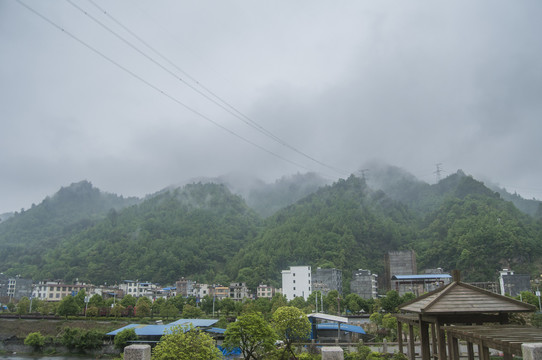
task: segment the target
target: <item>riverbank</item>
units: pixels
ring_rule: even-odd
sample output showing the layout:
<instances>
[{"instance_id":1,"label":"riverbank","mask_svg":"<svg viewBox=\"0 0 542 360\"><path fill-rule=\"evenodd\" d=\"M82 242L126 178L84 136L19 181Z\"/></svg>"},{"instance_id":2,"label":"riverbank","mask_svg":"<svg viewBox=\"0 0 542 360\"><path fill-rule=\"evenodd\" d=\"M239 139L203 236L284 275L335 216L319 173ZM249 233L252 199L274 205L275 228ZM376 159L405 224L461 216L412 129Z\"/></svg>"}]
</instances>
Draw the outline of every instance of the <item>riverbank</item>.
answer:
<instances>
[{"instance_id":1,"label":"riverbank","mask_svg":"<svg viewBox=\"0 0 542 360\"><path fill-rule=\"evenodd\" d=\"M44 336L50 336L54 338L60 334L65 327L78 328L86 330L95 330L106 333L127 325L130 322L124 321L119 321L115 320L111 321L89 320L44 319L12 319L0 318L0 339L10 338L14 336L24 340L29 333L38 331Z\"/></svg>"},{"instance_id":2,"label":"riverbank","mask_svg":"<svg viewBox=\"0 0 542 360\"><path fill-rule=\"evenodd\" d=\"M32 346L24 345L24 340L29 333L35 332L39 332L48 339L46 345L42 348L40 352L46 354L71 354L76 355L80 354L69 349L59 344L58 340L66 327L71 329L78 328L86 331L93 330L106 333L124 326L129 323L125 321L73 320L59 319L10 319L0 318L0 354L30 354L36 351ZM113 344L105 340L103 345L100 349L89 351L84 355L93 358L109 357L118 355L118 351L114 348Z\"/></svg>"}]
</instances>

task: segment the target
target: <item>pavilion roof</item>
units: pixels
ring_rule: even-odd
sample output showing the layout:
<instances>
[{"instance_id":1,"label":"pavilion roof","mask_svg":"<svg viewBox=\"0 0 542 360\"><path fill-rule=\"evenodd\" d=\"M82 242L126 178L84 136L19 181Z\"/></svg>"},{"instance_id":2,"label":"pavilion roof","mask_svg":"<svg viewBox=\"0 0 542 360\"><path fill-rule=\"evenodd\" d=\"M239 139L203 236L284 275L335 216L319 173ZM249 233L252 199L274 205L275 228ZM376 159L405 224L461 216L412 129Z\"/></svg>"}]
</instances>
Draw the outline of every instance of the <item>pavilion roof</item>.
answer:
<instances>
[{"instance_id":1,"label":"pavilion roof","mask_svg":"<svg viewBox=\"0 0 542 360\"><path fill-rule=\"evenodd\" d=\"M431 315L456 314L493 313L532 312L536 310L535 306L504 296L458 281L454 281L446 286L437 289L400 306L399 309L406 312Z\"/></svg>"}]
</instances>

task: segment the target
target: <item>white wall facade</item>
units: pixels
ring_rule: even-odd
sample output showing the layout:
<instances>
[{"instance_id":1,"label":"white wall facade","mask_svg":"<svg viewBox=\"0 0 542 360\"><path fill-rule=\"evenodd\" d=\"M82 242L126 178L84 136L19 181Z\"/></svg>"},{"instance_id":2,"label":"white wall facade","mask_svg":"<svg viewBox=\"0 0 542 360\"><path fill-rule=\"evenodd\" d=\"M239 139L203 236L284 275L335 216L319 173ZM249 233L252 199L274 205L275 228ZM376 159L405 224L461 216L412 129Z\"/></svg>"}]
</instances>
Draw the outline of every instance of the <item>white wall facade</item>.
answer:
<instances>
[{"instance_id":1,"label":"white wall facade","mask_svg":"<svg viewBox=\"0 0 542 360\"><path fill-rule=\"evenodd\" d=\"M311 281L312 280L311 273L311 266L292 266L287 270L282 270L282 290L288 301L300 296L306 300L311 293L312 286Z\"/></svg>"}]
</instances>

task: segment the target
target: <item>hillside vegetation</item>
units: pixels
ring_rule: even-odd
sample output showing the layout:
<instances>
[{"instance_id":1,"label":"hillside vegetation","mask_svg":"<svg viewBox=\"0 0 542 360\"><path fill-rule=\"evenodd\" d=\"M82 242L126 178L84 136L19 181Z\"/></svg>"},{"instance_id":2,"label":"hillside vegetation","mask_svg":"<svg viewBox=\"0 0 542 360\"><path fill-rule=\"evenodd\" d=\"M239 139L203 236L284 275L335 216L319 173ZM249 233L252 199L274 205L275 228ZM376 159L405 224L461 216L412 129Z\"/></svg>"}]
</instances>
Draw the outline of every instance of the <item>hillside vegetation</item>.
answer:
<instances>
[{"instance_id":1,"label":"hillside vegetation","mask_svg":"<svg viewBox=\"0 0 542 360\"><path fill-rule=\"evenodd\" d=\"M102 193L87 182L73 184L28 210L0 223L0 272L41 279L87 280L96 283L112 283L127 279L137 279L168 284L182 277L213 283L225 283L236 280L246 282L253 288L262 282L279 285L280 271L291 265L304 265L341 268L347 286L351 271L362 267L383 275L385 252L392 250L415 249L419 269L441 267L449 271L455 268L462 270L466 281L494 280L497 270L505 267L538 276L542 268L542 223L540 219L522 212L485 185L460 171L433 185L426 184L393 167L373 173L368 185L364 178L352 176L309 192L318 182L313 175L276 183L267 190L261 187L252 195L250 208L244 199L221 184L197 183L162 191L139 201ZM269 214L262 210L283 203L284 207ZM278 195L281 188L289 195Z\"/></svg>"}]
</instances>

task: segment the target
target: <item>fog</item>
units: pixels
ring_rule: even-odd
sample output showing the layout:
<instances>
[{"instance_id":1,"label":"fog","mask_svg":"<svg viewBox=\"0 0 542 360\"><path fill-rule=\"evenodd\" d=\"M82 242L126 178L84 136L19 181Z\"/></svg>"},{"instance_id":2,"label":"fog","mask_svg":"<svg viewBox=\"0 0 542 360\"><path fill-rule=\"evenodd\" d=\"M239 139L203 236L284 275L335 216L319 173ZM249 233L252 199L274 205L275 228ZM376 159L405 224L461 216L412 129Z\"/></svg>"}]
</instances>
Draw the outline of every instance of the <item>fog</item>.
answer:
<instances>
[{"instance_id":1,"label":"fog","mask_svg":"<svg viewBox=\"0 0 542 360\"><path fill-rule=\"evenodd\" d=\"M542 24L539 20L542 4L538 1L466 1L442 2L340 1L195 1L54 1L23 0L0 2L0 213L26 208L71 183L86 179L102 190L128 196L142 196L194 178L242 173L269 182L288 174L315 172L331 180L347 177L374 159L404 168L423 181L435 183L436 164L441 164L442 177L461 169L479 179L488 179L527 198L542 198L541 174L542 95Z\"/></svg>"}]
</instances>

